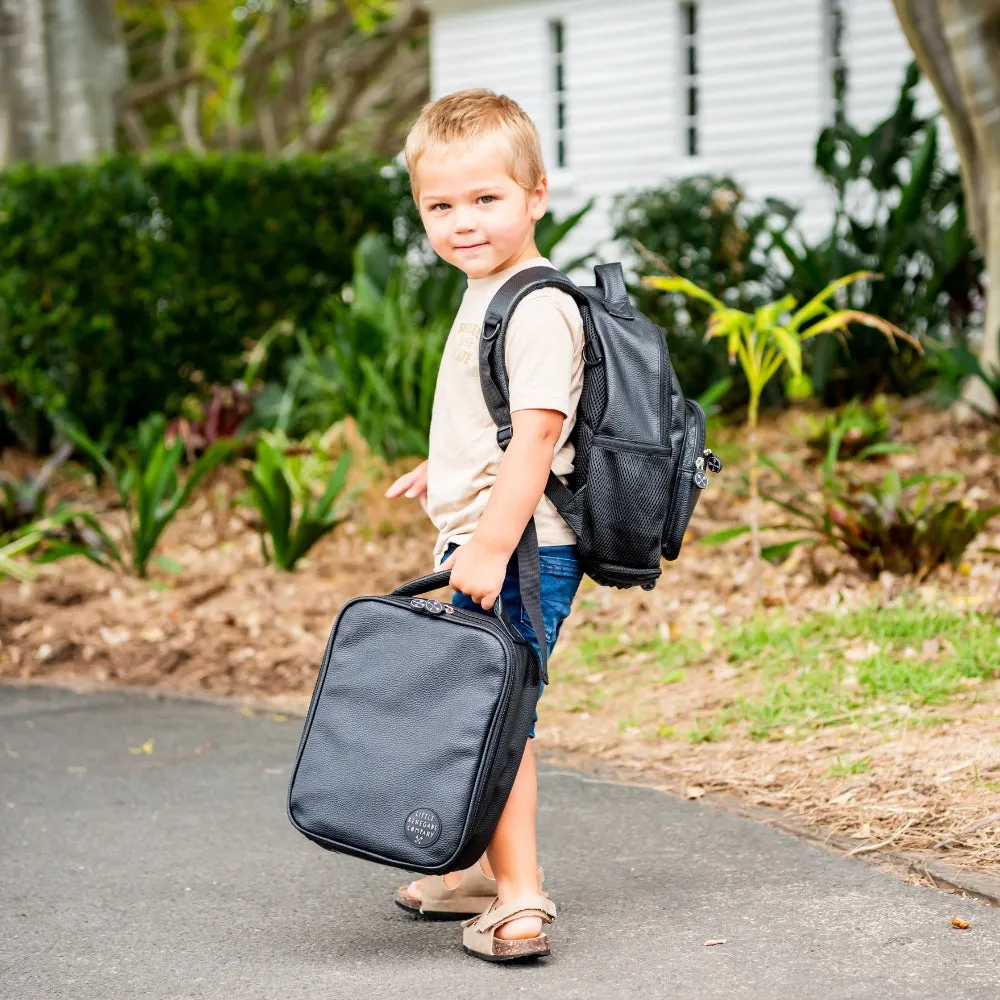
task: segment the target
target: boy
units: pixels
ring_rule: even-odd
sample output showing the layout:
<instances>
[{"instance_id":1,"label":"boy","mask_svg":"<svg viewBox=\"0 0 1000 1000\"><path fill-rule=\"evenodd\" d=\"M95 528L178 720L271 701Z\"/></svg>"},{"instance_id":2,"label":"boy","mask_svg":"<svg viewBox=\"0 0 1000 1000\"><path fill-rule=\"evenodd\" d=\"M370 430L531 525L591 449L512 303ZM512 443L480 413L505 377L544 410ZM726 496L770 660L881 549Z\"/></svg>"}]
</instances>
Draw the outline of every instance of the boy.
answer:
<instances>
[{"instance_id":1,"label":"boy","mask_svg":"<svg viewBox=\"0 0 1000 1000\"><path fill-rule=\"evenodd\" d=\"M510 322L505 351L514 437L502 452L479 382L479 338L490 298L514 272L547 262L535 246L534 229L547 207L547 183L536 126L513 100L482 89L448 95L426 107L408 135L405 152L413 194L433 250L468 276L468 285L445 348L435 391L428 460L396 481L385 495L418 498L439 531L434 560L450 570L455 605L490 609L501 592L516 627L540 649L520 600L515 549L528 521L534 515L540 547L541 601L548 651L552 650L581 578L573 533L543 493L550 469L562 477L573 470L574 450L570 440L583 379L583 325L573 298L558 289L538 290L522 300ZM492 961L543 956L550 953L542 925L555 917L555 906L541 891L535 837L537 782L534 755L529 740L509 799L482 863L464 872L415 881L396 894L399 906L432 916L484 915L465 924L462 943L469 954Z\"/></svg>"}]
</instances>

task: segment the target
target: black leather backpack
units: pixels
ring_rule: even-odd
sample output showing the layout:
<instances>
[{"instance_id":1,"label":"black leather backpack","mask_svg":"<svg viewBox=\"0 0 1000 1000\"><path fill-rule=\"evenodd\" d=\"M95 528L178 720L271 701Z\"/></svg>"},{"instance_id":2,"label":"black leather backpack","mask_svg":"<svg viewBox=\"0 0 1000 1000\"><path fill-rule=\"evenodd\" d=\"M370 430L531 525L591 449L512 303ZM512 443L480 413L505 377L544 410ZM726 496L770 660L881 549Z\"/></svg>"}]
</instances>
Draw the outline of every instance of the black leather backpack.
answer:
<instances>
[{"instance_id":1,"label":"black leather backpack","mask_svg":"<svg viewBox=\"0 0 1000 1000\"><path fill-rule=\"evenodd\" d=\"M705 444L705 414L697 402L684 397L669 357L664 331L631 306L620 263L597 265L595 287L581 287L554 268L539 266L519 271L500 288L487 309L480 345L480 376L487 404L498 427L497 441L504 450L512 437L508 376L503 362L506 331L515 307L529 292L553 286L571 295L580 307L585 334L583 387L572 438L576 451L574 472L567 483L550 473L545 492L577 536L581 566L597 583L623 588L637 585L651 590L660 575L660 557L676 559L697 501L709 482L705 471L720 472L723 464Z\"/></svg>"}]
</instances>

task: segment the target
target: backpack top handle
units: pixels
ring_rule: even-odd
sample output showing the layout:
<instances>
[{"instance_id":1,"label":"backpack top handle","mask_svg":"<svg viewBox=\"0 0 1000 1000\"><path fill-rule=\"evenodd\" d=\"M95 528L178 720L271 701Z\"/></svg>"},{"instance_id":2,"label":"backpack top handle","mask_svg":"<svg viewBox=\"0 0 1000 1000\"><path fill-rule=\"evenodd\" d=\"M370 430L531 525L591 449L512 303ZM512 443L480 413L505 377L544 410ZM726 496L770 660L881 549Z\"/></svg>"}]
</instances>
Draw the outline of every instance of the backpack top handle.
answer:
<instances>
[{"instance_id":1,"label":"backpack top handle","mask_svg":"<svg viewBox=\"0 0 1000 1000\"><path fill-rule=\"evenodd\" d=\"M595 271L596 281L604 299L605 307L610 314L622 319L635 320L635 314L628 296L622 265L618 262L595 265Z\"/></svg>"}]
</instances>

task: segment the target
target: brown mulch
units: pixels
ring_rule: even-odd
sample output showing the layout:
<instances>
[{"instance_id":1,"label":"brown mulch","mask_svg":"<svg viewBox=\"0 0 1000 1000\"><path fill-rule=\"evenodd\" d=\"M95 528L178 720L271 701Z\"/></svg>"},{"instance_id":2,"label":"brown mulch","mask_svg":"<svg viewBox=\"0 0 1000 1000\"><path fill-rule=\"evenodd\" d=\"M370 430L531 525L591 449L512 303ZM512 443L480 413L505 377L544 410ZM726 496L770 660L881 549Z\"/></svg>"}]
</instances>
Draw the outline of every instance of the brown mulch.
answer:
<instances>
[{"instance_id":1,"label":"brown mulch","mask_svg":"<svg viewBox=\"0 0 1000 1000\"><path fill-rule=\"evenodd\" d=\"M258 537L236 512L219 511L219 483L201 493L167 530L159 551L184 567L176 576L155 568L148 582L75 559L49 566L33 584L0 579L0 677L44 682L130 685L255 700L290 709L305 707L336 611L353 595L384 592L429 570L434 533L414 503L384 501L378 488L369 490L349 521L316 546L293 574L263 566ZM986 684L923 716L941 713L941 724L914 726L906 716L880 728L826 727L803 740L753 741L740 737L694 745L681 737L662 738L618 725L623 705L613 702L583 713L577 707L586 678L559 685L559 652L553 665L554 685L540 704L539 746L609 761L645 780L693 798L723 792L854 839L862 853L872 848L913 853L1000 875L1000 791L1000 733L1000 702L996 684ZM702 634L713 625L744 621L754 614L747 540L740 538L719 548L701 549L691 540L653 592L613 591L585 583L580 595L587 600L567 623L561 645L571 647L578 630L594 625L630 634L656 629L666 636ZM919 445L917 454L894 456L871 469L880 476L890 462L906 473L960 471L968 478L971 498L985 504L1000 496L1000 461L990 425L958 423L909 403L900 413L898 440ZM914 581L863 578L850 561L828 549L798 550L781 567L764 566L762 582L763 603L796 617L818 610L889 600ZM1000 614L1000 560L984 550L1000 547L1000 519L971 546L961 571L942 570L916 588L923 598ZM660 699L672 717L691 721L708 716L727 694L727 664L709 659L668 690L638 692L633 697ZM705 493L692 526L692 538L741 522L744 502L718 486ZM793 465L806 461L803 447L788 431L795 416L768 423L760 432L764 453L787 453ZM871 771L845 778L827 776L835 758L871 757ZM4 472L33 463L8 451L0 459ZM59 488L72 495L82 487L68 479Z\"/></svg>"}]
</instances>

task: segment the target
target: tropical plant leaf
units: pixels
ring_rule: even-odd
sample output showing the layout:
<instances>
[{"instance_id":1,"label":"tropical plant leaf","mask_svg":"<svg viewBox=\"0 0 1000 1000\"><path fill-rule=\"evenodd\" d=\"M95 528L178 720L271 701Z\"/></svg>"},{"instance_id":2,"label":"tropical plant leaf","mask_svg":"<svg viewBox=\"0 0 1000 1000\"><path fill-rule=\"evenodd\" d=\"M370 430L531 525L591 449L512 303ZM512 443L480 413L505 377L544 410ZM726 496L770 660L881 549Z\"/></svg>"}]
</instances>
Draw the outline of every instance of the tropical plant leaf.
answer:
<instances>
[{"instance_id":1,"label":"tropical plant leaf","mask_svg":"<svg viewBox=\"0 0 1000 1000\"><path fill-rule=\"evenodd\" d=\"M713 546L722 544L734 538L746 535L750 533L751 529L749 525L740 525L735 527L721 530L704 536L698 539L699 544L709 546Z\"/></svg>"},{"instance_id":2,"label":"tropical plant leaf","mask_svg":"<svg viewBox=\"0 0 1000 1000\"><path fill-rule=\"evenodd\" d=\"M718 310L726 309L725 304L690 280L677 276L647 276L643 280L647 286L666 292L679 292L703 302Z\"/></svg>"}]
</instances>

